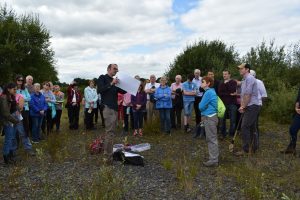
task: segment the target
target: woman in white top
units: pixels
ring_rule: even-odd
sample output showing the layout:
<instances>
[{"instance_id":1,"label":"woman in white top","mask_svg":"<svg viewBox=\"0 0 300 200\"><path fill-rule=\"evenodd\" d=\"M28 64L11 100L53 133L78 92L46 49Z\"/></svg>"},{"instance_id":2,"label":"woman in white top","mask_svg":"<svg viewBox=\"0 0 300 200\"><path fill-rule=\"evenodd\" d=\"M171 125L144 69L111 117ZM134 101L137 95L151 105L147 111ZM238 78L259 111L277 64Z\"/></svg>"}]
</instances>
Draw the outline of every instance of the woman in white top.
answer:
<instances>
[{"instance_id":1,"label":"woman in white top","mask_svg":"<svg viewBox=\"0 0 300 200\"><path fill-rule=\"evenodd\" d=\"M85 104L85 121L86 129L89 130L94 129L93 119L95 112L95 111L97 108L97 103L98 97L97 92L95 88L95 84L93 80L90 80L89 82L89 86L85 88L84 92Z\"/></svg>"}]
</instances>

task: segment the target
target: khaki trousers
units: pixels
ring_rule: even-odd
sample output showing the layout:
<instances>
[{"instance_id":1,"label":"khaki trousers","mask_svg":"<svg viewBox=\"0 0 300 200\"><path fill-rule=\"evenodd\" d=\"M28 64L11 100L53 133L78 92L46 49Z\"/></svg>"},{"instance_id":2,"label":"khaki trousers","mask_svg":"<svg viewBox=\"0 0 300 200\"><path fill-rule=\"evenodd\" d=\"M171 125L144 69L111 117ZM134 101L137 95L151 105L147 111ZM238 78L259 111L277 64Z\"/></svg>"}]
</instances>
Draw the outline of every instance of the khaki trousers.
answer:
<instances>
[{"instance_id":1,"label":"khaki trousers","mask_svg":"<svg viewBox=\"0 0 300 200\"><path fill-rule=\"evenodd\" d=\"M117 111L114 110L105 105L103 112L104 119L105 125L105 130L104 149L104 154L108 156L112 156L113 152L113 140L116 128L117 118Z\"/></svg>"}]
</instances>

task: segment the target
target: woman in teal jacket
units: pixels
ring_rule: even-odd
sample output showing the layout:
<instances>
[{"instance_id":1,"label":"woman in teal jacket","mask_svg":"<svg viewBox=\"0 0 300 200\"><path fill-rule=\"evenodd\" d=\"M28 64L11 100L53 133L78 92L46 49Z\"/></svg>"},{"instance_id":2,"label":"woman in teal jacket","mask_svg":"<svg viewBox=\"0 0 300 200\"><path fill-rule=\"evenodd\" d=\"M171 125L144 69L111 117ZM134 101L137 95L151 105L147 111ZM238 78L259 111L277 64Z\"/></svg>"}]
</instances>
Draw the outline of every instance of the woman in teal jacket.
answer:
<instances>
[{"instance_id":1,"label":"woman in teal jacket","mask_svg":"<svg viewBox=\"0 0 300 200\"><path fill-rule=\"evenodd\" d=\"M17 75L16 78L17 89L16 93L22 95L24 99L24 108L22 108L22 114L21 112L23 119L23 126L25 131L26 137L29 137L29 133L30 129L29 124L29 103L31 99L31 97L27 89L26 87L25 89L25 80L23 76L21 75Z\"/></svg>"},{"instance_id":2,"label":"woman in teal jacket","mask_svg":"<svg viewBox=\"0 0 300 200\"><path fill-rule=\"evenodd\" d=\"M170 134L171 124L170 115L170 111L172 107L171 91L170 87L169 87L166 85L167 81L166 77L161 77L160 81L160 85L156 90L154 96L156 100L156 109L158 109L160 114L160 117L161 131L165 132L166 134Z\"/></svg>"},{"instance_id":3,"label":"woman in teal jacket","mask_svg":"<svg viewBox=\"0 0 300 200\"><path fill-rule=\"evenodd\" d=\"M200 103L199 104L199 108L201 112L201 117L204 124L205 131L206 135L206 140L208 144L209 159L207 162L203 162L204 166L209 167L214 167L218 166L218 162L219 152L217 136L217 127L218 121L217 112L217 95L213 87L214 86L214 82L212 78L208 77L203 77L202 80L201 86L205 91L205 92Z\"/></svg>"}]
</instances>

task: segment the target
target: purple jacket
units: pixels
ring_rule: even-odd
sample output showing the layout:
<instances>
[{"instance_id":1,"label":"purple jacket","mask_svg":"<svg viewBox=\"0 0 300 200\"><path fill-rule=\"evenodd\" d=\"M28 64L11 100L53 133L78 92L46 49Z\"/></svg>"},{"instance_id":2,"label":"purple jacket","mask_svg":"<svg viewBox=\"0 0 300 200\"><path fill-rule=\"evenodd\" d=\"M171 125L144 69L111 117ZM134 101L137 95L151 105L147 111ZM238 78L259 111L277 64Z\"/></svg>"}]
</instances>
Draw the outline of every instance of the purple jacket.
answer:
<instances>
[{"instance_id":1,"label":"purple jacket","mask_svg":"<svg viewBox=\"0 0 300 200\"><path fill-rule=\"evenodd\" d=\"M143 91L141 92L137 92L136 96L131 95L133 96L131 96L131 101L133 106L133 110L136 111L137 111L136 106L137 104L142 105L140 111L144 111L146 109L147 97L146 93Z\"/></svg>"}]
</instances>

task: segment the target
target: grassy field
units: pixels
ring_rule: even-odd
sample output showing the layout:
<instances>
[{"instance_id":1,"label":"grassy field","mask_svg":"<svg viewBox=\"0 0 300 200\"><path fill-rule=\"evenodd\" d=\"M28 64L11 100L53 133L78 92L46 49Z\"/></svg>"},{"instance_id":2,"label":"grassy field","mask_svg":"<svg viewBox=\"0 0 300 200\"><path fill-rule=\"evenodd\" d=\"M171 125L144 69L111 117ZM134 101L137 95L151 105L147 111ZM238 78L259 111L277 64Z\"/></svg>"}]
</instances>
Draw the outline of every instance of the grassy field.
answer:
<instances>
[{"instance_id":1,"label":"grassy field","mask_svg":"<svg viewBox=\"0 0 300 200\"><path fill-rule=\"evenodd\" d=\"M64 111L62 118L62 131L58 133L53 133L43 142L34 146L37 153L36 158L26 155L21 146L18 152L21 161L14 166L6 167L0 165L0 199L221 199L300 199L300 158L292 155L282 155L279 151L285 148L288 143L288 125L280 125L261 119L261 130L260 149L256 154L237 158L228 151L229 139L219 142L220 148L220 166L216 168L204 168L201 163L206 160L208 156L206 141L202 139L193 139L191 134L187 134L180 130L173 131L171 136L167 136L160 132L158 122L146 125L143 138L136 138L130 135L127 140L133 144L147 142L151 144L151 150L141 153L145 158L145 167L125 166L119 162L114 162L114 166L106 166L103 162L102 155L89 155L88 146L92 140L101 135L104 131L98 121L97 130L86 132L83 128L81 120L80 124L81 130L71 131L67 129L67 117ZM119 129L114 143L121 143L125 138L120 136L121 129ZM238 138L236 146L240 147L240 138ZM1 138L0 149L3 143Z\"/></svg>"}]
</instances>

